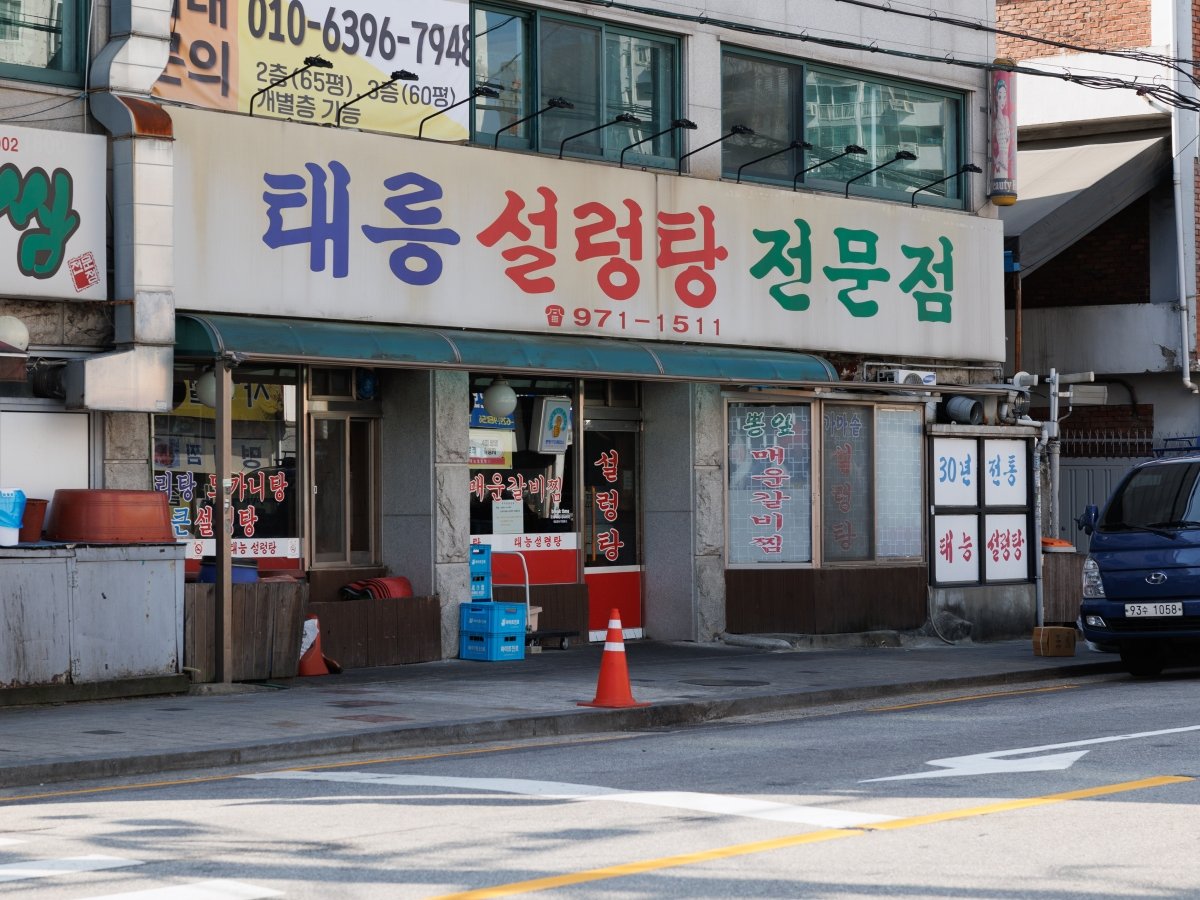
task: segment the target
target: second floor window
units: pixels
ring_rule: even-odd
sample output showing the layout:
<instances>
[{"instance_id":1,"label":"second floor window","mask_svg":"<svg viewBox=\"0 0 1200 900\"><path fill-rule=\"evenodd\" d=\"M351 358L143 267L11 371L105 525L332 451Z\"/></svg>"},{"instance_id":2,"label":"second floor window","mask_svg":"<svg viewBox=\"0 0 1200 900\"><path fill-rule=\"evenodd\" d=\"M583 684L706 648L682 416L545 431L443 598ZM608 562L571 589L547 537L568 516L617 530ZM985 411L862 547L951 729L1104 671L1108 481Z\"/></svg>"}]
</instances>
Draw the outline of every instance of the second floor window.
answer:
<instances>
[{"instance_id":1,"label":"second floor window","mask_svg":"<svg viewBox=\"0 0 1200 900\"><path fill-rule=\"evenodd\" d=\"M85 7L76 0L0 0L0 77L74 86L82 84L87 30Z\"/></svg>"},{"instance_id":2,"label":"second floor window","mask_svg":"<svg viewBox=\"0 0 1200 900\"><path fill-rule=\"evenodd\" d=\"M805 186L821 190L842 190L849 180L904 153L914 156L888 165L851 185L851 194L905 200L918 188L956 172L962 162L962 97L957 94L859 73L806 64L799 61L729 50L722 57L722 112L725 131L737 124L751 127L755 134L728 141L723 145L723 174L734 178L741 168L741 180ZM921 193L921 203L961 208L963 187L955 177ZM807 141L812 149L784 149L796 141ZM864 152L847 152L852 146Z\"/></svg>"},{"instance_id":3,"label":"second floor window","mask_svg":"<svg viewBox=\"0 0 1200 900\"><path fill-rule=\"evenodd\" d=\"M479 96L474 105L473 134L476 141L514 148L527 148L558 155L618 160L627 147L626 164L673 166L680 137L675 131L638 143L665 129L679 116L679 43L671 37L642 32L592 20L581 20L540 11L478 5L472 9L474 85L489 87L499 94L495 97ZM535 115L559 98L569 103Z\"/></svg>"}]
</instances>

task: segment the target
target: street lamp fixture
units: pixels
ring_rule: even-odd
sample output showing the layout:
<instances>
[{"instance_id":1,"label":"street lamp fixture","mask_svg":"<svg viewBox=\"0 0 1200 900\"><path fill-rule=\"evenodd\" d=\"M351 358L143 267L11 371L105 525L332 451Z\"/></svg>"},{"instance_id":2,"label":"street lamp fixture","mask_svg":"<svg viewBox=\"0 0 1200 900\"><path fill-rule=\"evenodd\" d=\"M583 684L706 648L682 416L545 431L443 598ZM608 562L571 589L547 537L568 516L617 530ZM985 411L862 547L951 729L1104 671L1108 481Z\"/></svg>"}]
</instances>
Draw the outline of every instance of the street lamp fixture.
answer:
<instances>
[{"instance_id":1,"label":"street lamp fixture","mask_svg":"<svg viewBox=\"0 0 1200 900\"><path fill-rule=\"evenodd\" d=\"M845 197L849 197L849 188L852 183L897 162L904 161L913 161L917 158L915 154L910 151L900 150L892 158L858 175L846 182L845 191Z\"/></svg>"},{"instance_id":2,"label":"street lamp fixture","mask_svg":"<svg viewBox=\"0 0 1200 900\"><path fill-rule=\"evenodd\" d=\"M503 128L497 131L495 135L494 148L498 148L499 137L502 133L552 110L559 109L573 109L575 104L561 97L552 97L547 102L546 106L531 114L516 120Z\"/></svg>"},{"instance_id":3,"label":"street lamp fixture","mask_svg":"<svg viewBox=\"0 0 1200 900\"><path fill-rule=\"evenodd\" d=\"M345 103L339 105L336 115L336 127L340 128L340 124L343 110L359 100L371 95L386 87L400 80L409 81L419 80L417 75L407 70L399 70L391 73L389 80L378 84L370 90L353 98Z\"/></svg>"},{"instance_id":4,"label":"street lamp fixture","mask_svg":"<svg viewBox=\"0 0 1200 900\"><path fill-rule=\"evenodd\" d=\"M619 163L619 167L623 169L623 161L626 152L633 147L646 142L678 129L696 130L697 126L695 123L685 118L678 118L673 120L669 127L646 137L623 148L620 155Z\"/></svg>"},{"instance_id":5,"label":"street lamp fixture","mask_svg":"<svg viewBox=\"0 0 1200 900\"><path fill-rule=\"evenodd\" d=\"M680 156L678 162L678 174L682 175L683 161L684 159L713 145L724 141L732 137L742 135L752 135L755 133L753 129L744 125L736 124L731 127L729 131L718 138Z\"/></svg>"},{"instance_id":6,"label":"street lamp fixture","mask_svg":"<svg viewBox=\"0 0 1200 900\"><path fill-rule=\"evenodd\" d=\"M965 163L956 171L951 174L922 186L918 188L913 192L911 205L915 208L916 204L916 195L919 193L951 179L966 174L977 174L983 172L979 166L972 163Z\"/></svg>"},{"instance_id":7,"label":"street lamp fixture","mask_svg":"<svg viewBox=\"0 0 1200 900\"><path fill-rule=\"evenodd\" d=\"M435 112L423 118L419 124L418 139L423 139L422 132L426 122L478 97L485 97L493 100L500 96L499 91L490 85L482 84L476 86L467 97Z\"/></svg>"},{"instance_id":8,"label":"street lamp fixture","mask_svg":"<svg viewBox=\"0 0 1200 900\"><path fill-rule=\"evenodd\" d=\"M807 141L797 140L792 140L789 144L769 153L740 165L737 171L736 183L740 184L741 175L743 169L761 161L794 149L799 149L803 151L812 149L813 145Z\"/></svg>"},{"instance_id":9,"label":"street lamp fixture","mask_svg":"<svg viewBox=\"0 0 1200 900\"><path fill-rule=\"evenodd\" d=\"M616 124L622 123L634 125L642 125L641 120L629 113L620 113L612 120L569 136L563 139L560 144L560 150L557 158L562 159L565 145L568 141L606 128Z\"/></svg>"},{"instance_id":10,"label":"street lamp fixture","mask_svg":"<svg viewBox=\"0 0 1200 900\"><path fill-rule=\"evenodd\" d=\"M798 181L803 175L820 167L849 155L864 155L867 153L866 149L858 145L846 145L842 152L826 159L818 162L802 170L795 175L793 181L793 192L797 189Z\"/></svg>"}]
</instances>

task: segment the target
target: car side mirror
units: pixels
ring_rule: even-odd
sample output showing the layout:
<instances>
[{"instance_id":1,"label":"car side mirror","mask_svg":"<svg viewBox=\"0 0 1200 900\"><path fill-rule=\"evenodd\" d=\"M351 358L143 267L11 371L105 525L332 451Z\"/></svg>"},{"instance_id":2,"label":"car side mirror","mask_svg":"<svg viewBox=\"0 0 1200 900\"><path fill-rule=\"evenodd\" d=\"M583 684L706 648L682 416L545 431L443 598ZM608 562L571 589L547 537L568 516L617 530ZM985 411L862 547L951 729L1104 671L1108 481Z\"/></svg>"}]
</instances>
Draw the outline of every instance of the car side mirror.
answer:
<instances>
[{"instance_id":1,"label":"car side mirror","mask_svg":"<svg viewBox=\"0 0 1200 900\"><path fill-rule=\"evenodd\" d=\"M1075 520L1079 529L1083 530L1086 534L1091 535L1095 528L1098 518L1098 507L1094 505L1088 505L1080 516Z\"/></svg>"}]
</instances>

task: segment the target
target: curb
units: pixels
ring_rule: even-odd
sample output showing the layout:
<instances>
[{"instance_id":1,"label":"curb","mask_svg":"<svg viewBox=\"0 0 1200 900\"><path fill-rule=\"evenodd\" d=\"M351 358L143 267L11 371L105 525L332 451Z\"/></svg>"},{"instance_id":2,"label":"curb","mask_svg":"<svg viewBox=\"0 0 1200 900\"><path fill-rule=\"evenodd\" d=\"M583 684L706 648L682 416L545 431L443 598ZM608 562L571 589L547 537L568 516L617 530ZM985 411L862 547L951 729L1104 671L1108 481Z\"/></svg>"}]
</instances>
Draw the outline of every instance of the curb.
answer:
<instances>
[{"instance_id":1,"label":"curb","mask_svg":"<svg viewBox=\"0 0 1200 900\"><path fill-rule=\"evenodd\" d=\"M431 726L389 727L352 734L299 740L283 739L259 742L218 744L203 749L38 762L0 767L0 789L44 784L296 760L338 754L387 751L446 745L683 726L734 717L930 691L1024 683L1124 671L1118 662L1100 662L982 675L942 678L923 681L697 701L671 701L640 708L608 710L586 709L505 719L477 719Z\"/></svg>"}]
</instances>

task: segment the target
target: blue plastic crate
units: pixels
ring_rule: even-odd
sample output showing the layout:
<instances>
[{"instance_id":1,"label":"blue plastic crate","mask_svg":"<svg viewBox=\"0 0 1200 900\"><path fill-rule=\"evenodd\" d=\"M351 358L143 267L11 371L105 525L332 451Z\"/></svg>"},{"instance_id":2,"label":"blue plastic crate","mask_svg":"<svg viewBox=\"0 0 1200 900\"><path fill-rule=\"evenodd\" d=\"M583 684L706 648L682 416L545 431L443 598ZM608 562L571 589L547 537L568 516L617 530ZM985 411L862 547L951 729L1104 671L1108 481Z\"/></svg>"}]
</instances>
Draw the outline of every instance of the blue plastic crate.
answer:
<instances>
[{"instance_id":1,"label":"blue plastic crate","mask_svg":"<svg viewBox=\"0 0 1200 900\"><path fill-rule=\"evenodd\" d=\"M491 661L519 660L525 657L525 643L523 634L494 634L475 632L461 632L459 640L459 658L468 660Z\"/></svg>"},{"instance_id":2,"label":"blue plastic crate","mask_svg":"<svg viewBox=\"0 0 1200 900\"><path fill-rule=\"evenodd\" d=\"M476 632L492 634L525 634L527 619L527 607L522 603L508 603L488 602L486 603L460 603L459 629L463 632Z\"/></svg>"},{"instance_id":3,"label":"blue plastic crate","mask_svg":"<svg viewBox=\"0 0 1200 900\"><path fill-rule=\"evenodd\" d=\"M469 550L469 570L472 577L479 575L491 575L491 557L492 549L490 545L482 544L471 544Z\"/></svg>"},{"instance_id":4,"label":"blue plastic crate","mask_svg":"<svg viewBox=\"0 0 1200 900\"><path fill-rule=\"evenodd\" d=\"M470 597L472 601L490 601L492 598L492 578L490 574L472 574L470 577Z\"/></svg>"}]
</instances>

